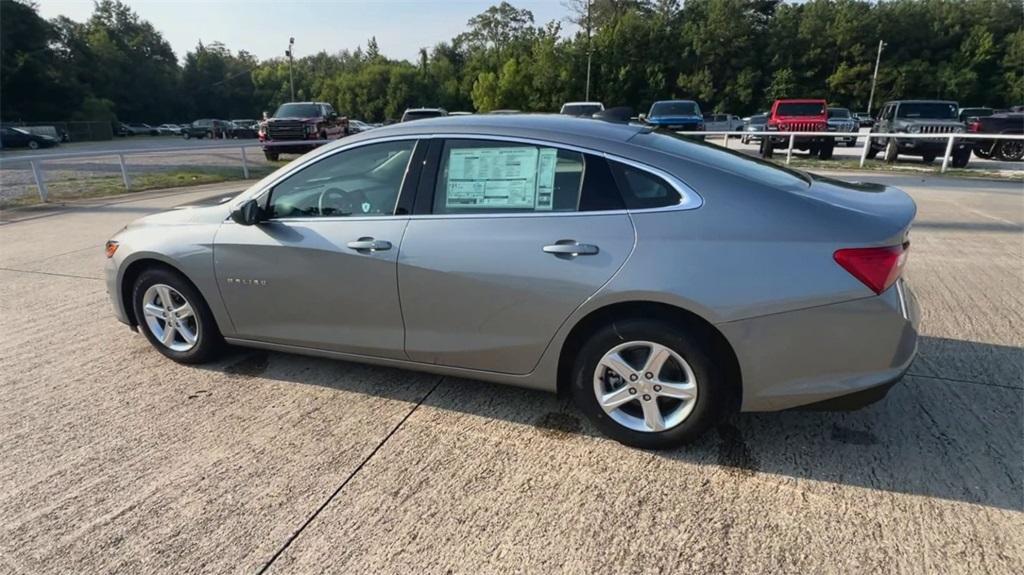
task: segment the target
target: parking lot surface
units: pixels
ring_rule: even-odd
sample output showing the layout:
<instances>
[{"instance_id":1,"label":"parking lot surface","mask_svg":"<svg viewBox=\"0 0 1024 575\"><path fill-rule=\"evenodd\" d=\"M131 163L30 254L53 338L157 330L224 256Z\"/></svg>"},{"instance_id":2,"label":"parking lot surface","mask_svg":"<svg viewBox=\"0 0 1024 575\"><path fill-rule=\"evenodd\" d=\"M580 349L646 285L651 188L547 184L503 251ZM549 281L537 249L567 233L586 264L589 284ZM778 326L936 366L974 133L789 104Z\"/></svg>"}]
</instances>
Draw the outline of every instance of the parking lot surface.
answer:
<instances>
[{"instance_id":1,"label":"parking lot surface","mask_svg":"<svg viewBox=\"0 0 1024 575\"><path fill-rule=\"evenodd\" d=\"M172 363L111 317L102 279L102 243L123 225L141 215L238 189L237 184L173 193L143 194L18 214L0 226L0 439L5 451L0 471L0 573L307 573L311 572L448 573L544 572L731 573L1020 573L1024 571L1024 196L1020 184L862 173L841 176L902 186L919 204L907 273L923 308L921 351L908 376L880 403L853 413L793 412L737 415L686 449L655 453L626 448L600 436L567 401L541 393L449 378L276 353L239 350L213 366L187 367Z\"/></svg>"}]
</instances>

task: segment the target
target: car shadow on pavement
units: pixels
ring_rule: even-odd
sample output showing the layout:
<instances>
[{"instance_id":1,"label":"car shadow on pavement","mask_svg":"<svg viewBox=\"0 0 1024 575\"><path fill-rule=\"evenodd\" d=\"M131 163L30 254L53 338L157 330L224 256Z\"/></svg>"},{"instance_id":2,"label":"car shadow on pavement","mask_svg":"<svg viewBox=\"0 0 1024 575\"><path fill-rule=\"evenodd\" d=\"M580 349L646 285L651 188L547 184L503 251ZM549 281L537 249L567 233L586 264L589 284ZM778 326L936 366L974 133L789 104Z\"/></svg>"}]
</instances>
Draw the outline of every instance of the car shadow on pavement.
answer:
<instances>
[{"instance_id":1,"label":"car shadow on pavement","mask_svg":"<svg viewBox=\"0 0 1024 575\"><path fill-rule=\"evenodd\" d=\"M907 376L881 402L853 412L792 411L736 414L686 447L653 453L665 464L717 465L738 478L769 474L959 501L1012 510L1024 510L1024 444L1021 440L1024 405L1024 348L923 336L918 357ZM611 442L592 427L567 399L542 392L446 377L424 402L424 406L487 420L501 420L533 428L544 439ZM366 374L383 370L344 362L284 354L238 350L228 360L209 367L236 377L252 377L319 386L410 401L410 389L403 385L367 385L353 370L366 368ZM417 385L421 395L438 377L386 368L390 380ZM345 375L332 378L303 376L325 370L338 370ZM459 418L453 418L451 433L458 433Z\"/></svg>"}]
</instances>

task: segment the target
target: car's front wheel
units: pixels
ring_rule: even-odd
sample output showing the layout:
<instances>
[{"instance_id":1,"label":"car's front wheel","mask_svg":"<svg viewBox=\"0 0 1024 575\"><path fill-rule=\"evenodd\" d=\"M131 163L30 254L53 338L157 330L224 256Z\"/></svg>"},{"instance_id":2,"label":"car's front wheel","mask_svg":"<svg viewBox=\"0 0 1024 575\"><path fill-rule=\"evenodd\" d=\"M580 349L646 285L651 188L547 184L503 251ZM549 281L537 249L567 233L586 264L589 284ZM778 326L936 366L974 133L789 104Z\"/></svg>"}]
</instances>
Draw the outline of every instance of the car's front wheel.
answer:
<instances>
[{"instance_id":1,"label":"car's front wheel","mask_svg":"<svg viewBox=\"0 0 1024 575\"><path fill-rule=\"evenodd\" d=\"M154 268L142 272L133 284L132 299L134 312L141 331L155 348L167 357L182 363L202 363L214 359L223 348L223 339L205 301L193 285L180 274L164 268Z\"/></svg>"},{"instance_id":2,"label":"car's front wheel","mask_svg":"<svg viewBox=\"0 0 1024 575\"><path fill-rule=\"evenodd\" d=\"M34 140L29 140L28 145L27 143L29 149L35 150L39 149L40 146L38 142Z\"/></svg>"},{"instance_id":3,"label":"car's front wheel","mask_svg":"<svg viewBox=\"0 0 1024 575\"><path fill-rule=\"evenodd\" d=\"M572 382L572 394L579 409L606 435L624 444L647 449L671 448L690 442L715 422L725 411L727 392L719 365L714 362L704 341L669 323L643 320L617 321L597 331L583 346L576 358Z\"/></svg>"}]
</instances>

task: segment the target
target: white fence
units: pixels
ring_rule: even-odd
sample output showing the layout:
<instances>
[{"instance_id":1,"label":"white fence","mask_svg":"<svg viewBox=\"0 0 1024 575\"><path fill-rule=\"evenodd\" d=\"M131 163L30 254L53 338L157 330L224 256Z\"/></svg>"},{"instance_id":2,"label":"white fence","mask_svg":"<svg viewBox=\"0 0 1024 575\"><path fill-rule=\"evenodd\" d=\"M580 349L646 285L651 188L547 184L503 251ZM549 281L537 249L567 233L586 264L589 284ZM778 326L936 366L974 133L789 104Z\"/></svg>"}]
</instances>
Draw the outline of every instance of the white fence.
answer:
<instances>
[{"instance_id":1,"label":"white fence","mask_svg":"<svg viewBox=\"0 0 1024 575\"><path fill-rule=\"evenodd\" d=\"M864 138L865 141L861 151L859 164L862 168L866 162L872 139L879 140L896 139L900 140L913 139L936 140L946 140L946 145L942 163L940 173L946 172L954 145L959 140L1024 140L1024 135L986 134L978 134L969 132L932 134L904 133L832 132L834 131L803 132L763 131L750 132L746 131L679 131L678 134L692 136L724 136L726 147L730 137L762 138L768 136L775 138L788 138L786 164L790 164L793 149L796 138L805 136L816 137L851 137Z\"/></svg>"},{"instance_id":2,"label":"white fence","mask_svg":"<svg viewBox=\"0 0 1024 575\"><path fill-rule=\"evenodd\" d=\"M251 141L244 143L238 142L212 145L167 147L144 149L109 150L90 152L47 153L41 154L29 153L2 157L3 163L22 161L29 162L37 189L42 203L47 201L49 193L47 188L43 164L48 161L110 157L117 157L125 190L131 190L131 179L128 169L127 157L170 154L188 152L192 154L218 150L239 150L242 171L245 178L249 178L249 163L246 150L256 150L261 153L264 146L276 146L283 147L325 144L337 140L303 140L260 143Z\"/></svg>"}]
</instances>

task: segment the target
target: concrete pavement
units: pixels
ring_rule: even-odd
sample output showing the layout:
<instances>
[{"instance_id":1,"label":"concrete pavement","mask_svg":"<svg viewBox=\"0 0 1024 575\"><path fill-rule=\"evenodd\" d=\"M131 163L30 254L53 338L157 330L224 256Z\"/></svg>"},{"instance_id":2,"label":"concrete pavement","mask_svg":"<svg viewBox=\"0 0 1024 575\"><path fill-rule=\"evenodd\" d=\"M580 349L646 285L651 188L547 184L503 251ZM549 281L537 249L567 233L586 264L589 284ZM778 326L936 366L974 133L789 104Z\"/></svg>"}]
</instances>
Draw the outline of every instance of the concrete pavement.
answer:
<instances>
[{"instance_id":1,"label":"concrete pavement","mask_svg":"<svg viewBox=\"0 0 1024 575\"><path fill-rule=\"evenodd\" d=\"M240 350L215 365L192 368L173 364L111 317L101 279L103 241L132 218L239 188L236 184L177 193L119 197L0 225L0 440L6 451L0 470L0 572L294 573L697 572L791 573L795 572L1020 573L1024 566L1024 192L1019 184L861 173L855 178L901 185L919 202L907 273L923 308L921 353L909 376L881 403L851 414L793 412L736 416L687 449L657 454L630 449L603 438L566 401L541 393L409 372L282 354Z\"/></svg>"}]
</instances>

